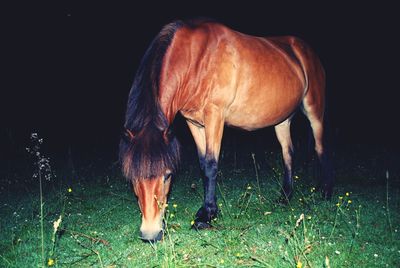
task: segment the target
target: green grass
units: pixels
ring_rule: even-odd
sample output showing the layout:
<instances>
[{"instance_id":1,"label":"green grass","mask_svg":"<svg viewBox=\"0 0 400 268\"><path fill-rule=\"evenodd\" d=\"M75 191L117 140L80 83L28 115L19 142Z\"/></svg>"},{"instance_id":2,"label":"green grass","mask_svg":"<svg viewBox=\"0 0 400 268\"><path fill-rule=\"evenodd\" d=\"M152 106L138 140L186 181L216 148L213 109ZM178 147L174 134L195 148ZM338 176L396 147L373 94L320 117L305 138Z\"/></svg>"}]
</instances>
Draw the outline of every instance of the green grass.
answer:
<instances>
[{"instance_id":1,"label":"green grass","mask_svg":"<svg viewBox=\"0 0 400 268\"><path fill-rule=\"evenodd\" d=\"M327 267L326 258L332 267L400 267L400 192L389 177L387 188L384 171L381 175L373 165L368 166L370 159L353 161L344 165L338 160L338 184L331 202L322 200L319 194L314 192L310 172L297 168L298 178L295 182L296 193L288 206L277 204L281 167L278 154L269 164L275 168L274 172L258 171L258 182L253 166L245 170L233 170L228 167L222 167L218 179L218 203L220 210L219 216L213 223L214 228L198 232L190 229L193 218L202 201L202 183L197 172L190 172L194 169L183 166L174 182L166 216L168 229L163 241L155 244L144 243L139 239L140 213L136 200L128 185L117 171L102 175L92 169L80 172L72 185L65 185L66 177L60 172L52 182L45 182L44 195L44 235L46 260L50 258L55 261L53 267L231 267L235 266L266 267L295 267L300 261L303 267ZM18 191L2 186L0 202L0 267L41 267L41 247L39 189L37 183ZM61 225L57 231L54 244L52 241L53 223L59 218L63 214ZM13 185L13 177L8 181ZM66 190L71 186L72 192Z\"/></svg>"}]
</instances>

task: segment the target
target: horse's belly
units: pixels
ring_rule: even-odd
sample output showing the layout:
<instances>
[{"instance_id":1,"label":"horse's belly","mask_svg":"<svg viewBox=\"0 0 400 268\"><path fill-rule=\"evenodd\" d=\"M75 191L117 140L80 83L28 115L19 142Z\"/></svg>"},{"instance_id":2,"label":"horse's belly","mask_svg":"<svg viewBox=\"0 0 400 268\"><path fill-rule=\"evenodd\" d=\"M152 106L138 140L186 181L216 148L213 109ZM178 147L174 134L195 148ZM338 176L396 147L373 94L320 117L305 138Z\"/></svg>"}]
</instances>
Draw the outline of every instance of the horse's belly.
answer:
<instances>
[{"instance_id":1,"label":"horse's belly","mask_svg":"<svg viewBox=\"0 0 400 268\"><path fill-rule=\"evenodd\" d=\"M279 116L272 116L268 114L260 113L256 113L254 114L245 110L241 112L236 114L232 114L227 117L225 122L229 126L235 127L250 131L270 126L275 125L284 120L288 117L291 113L280 114Z\"/></svg>"},{"instance_id":2,"label":"horse's belly","mask_svg":"<svg viewBox=\"0 0 400 268\"><path fill-rule=\"evenodd\" d=\"M250 98L237 98L228 110L225 116L225 121L227 125L251 131L262 128L275 125L283 121L291 115L300 104L302 96L298 92L295 94L291 94L287 97L281 96L281 97L259 94L257 96Z\"/></svg>"},{"instance_id":3,"label":"horse's belly","mask_svg":"<svg viewBox=\"0 0 400 268\"><path fill-rule=\"evenodd\" d=\"M289 117L300 104L305 93L305 84L303 79L285 62L271 62L271 60L265 60L261 66L244 65L239 73L238 83L236 87L232 89L232 95L234 99L227 107L225 116L226 124L248 130L253 130L277 124Z\"/></svg>"}]
</instances>

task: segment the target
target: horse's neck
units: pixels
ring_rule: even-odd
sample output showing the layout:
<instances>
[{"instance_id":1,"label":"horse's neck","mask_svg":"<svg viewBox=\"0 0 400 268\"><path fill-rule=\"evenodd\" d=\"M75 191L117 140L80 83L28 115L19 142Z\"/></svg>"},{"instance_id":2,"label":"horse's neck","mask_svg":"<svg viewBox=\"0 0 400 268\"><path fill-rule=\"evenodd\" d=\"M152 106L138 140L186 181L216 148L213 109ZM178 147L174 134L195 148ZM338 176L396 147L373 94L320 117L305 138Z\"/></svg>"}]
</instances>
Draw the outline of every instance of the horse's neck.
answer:
<instances>
[{"instance_id":1,"label":"horse's neck","mask_svg":"<svg viewBox=\"0 0 400 268\"><path fill-rule=\"evenodd\" d=\"M181 107L179 92L181 90L181 86L184 79L184 74L183 70L186 66L185 58L187 58L183 56L182 49L180 55L175 52L178 51L177 47L179 46L178 42L175 37L171 43L164 56L162 68L161 69L159 86L160 86L158 98L161 110L162 110L169 124L171 124L175 117L177 113Z\"/></svg>"},{"instance_id":2,"label":"horse's neck","mask_svg":"<svg viewBox=\"0 0 400 268\"><path fill-rule=\"evenodd\" d=\"M208 34L203 31L194 33L194 32L185 28L180 28L175 34L164 56L163 63L161 70L160 81L159 100L160 106L170 125L177 114L194 96L201 97L198 92L201 79L205 72L204 66L201 72L195 67L197 63L201 61L202 55L209 41ZM190 42L196 42L196 46L191 46Z\"/></svg>"},{"instance_id":3,"label":"horse's neck","mask_svg":"<svg viewBox=\"0 0 400 268\"><path fill-rule=\"evenodd\" d=\"M159 93L158 99L160 106L161 109L167 120L169 125L171 124L180 108L177 106L177 102L175 101L175 97L177 89L177 87L165 87L164 90L160 90L160 95Z\"/></svg>"}]
</instances>

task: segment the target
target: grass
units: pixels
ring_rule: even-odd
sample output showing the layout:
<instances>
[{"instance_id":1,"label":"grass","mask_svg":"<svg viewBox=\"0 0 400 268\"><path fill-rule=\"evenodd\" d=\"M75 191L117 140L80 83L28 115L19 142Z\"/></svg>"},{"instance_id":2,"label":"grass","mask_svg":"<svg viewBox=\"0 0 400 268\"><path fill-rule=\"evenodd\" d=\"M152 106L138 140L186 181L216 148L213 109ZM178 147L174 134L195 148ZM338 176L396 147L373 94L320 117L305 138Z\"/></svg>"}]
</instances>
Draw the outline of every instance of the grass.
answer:
<instances>
[{"instance_id":1,"label":"grass","mask_svg":"<svg viewBox=\"0 0 400 268\"><path fill-rule=\"evenodd\" d=\"M47 263L54 267L234 267L400 267L400 194L396 174L386 176L385 171L380 174L370 157L363 160L350 154L338 156L338 183L332 201L324 201L313 187L311 177L306 167L296 169L295 193L289 205L280 205L275 201L279 198L281 166L279 153L268 157L269 163L275 170L260 170L253 155L248 169L233 170L227 165L221 167L218 180L218 204L220 211L219 217L214 221L212 229L198 232L190 229L193 218L202 201L202 183L195 168L185 165L175 179L166 216L167 230L163 241L155 244L143 243L139 238L140 214L135 197L117 169L106 173L98 171L93 167L81 169L71 185L65 184L67 174L59 171L55 180L43 182L44 250ZM10 187L17 179L10 175L9 180L3 180L0 195L0 267L32 267L41 266L41 232L39 186L35 182L22 189ZM61 216L62 220L53 237L54 229L53 223Z\"/></svg>"}]
</instances>

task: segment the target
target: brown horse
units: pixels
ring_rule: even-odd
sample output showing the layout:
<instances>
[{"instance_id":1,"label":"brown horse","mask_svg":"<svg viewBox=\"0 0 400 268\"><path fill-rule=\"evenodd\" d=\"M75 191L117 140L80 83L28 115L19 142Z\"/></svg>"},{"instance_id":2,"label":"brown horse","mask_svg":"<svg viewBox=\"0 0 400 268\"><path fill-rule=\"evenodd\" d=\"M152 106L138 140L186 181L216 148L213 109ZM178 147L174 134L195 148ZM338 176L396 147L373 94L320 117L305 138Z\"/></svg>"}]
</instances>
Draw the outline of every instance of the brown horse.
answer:
<instances>
[{"instance_id":1,"label":"brown horse","mask_svg":"<svg viewBox=\"0 0 400 268\"><path fill-rule=\"evenodd\" d=\"M169 129L178 111L186 120L197 146L201 169L204 174L204 204L197 212L194 226L199 229L209 227L210 222L217 214L216 195L215 191L218 162L224 125L232 126L251 131L269 126L275 126L276 135L281 145L284 163L283 197L289 199L293 193L292 172L293 147L290 134L291 119L299 106L310 122L315 142L315 149L322 167L321 189L325 198L332 195L333 179L323 142L323 123L325 96L325 74L319 59L305 42L293 36L265 38L251 36L235 31L215 22L198 20L187 22L177 21L165 26L152 42L145 54L137 71L129 96L125 125L126 133L120 144L120 153L124 175L132 182L142 214L141 236L143 240L155 241L162 239L163 229L163 217L172 175L176 170L179 159L179 147L175 137Z\"/></svg>"}]
</instances>

